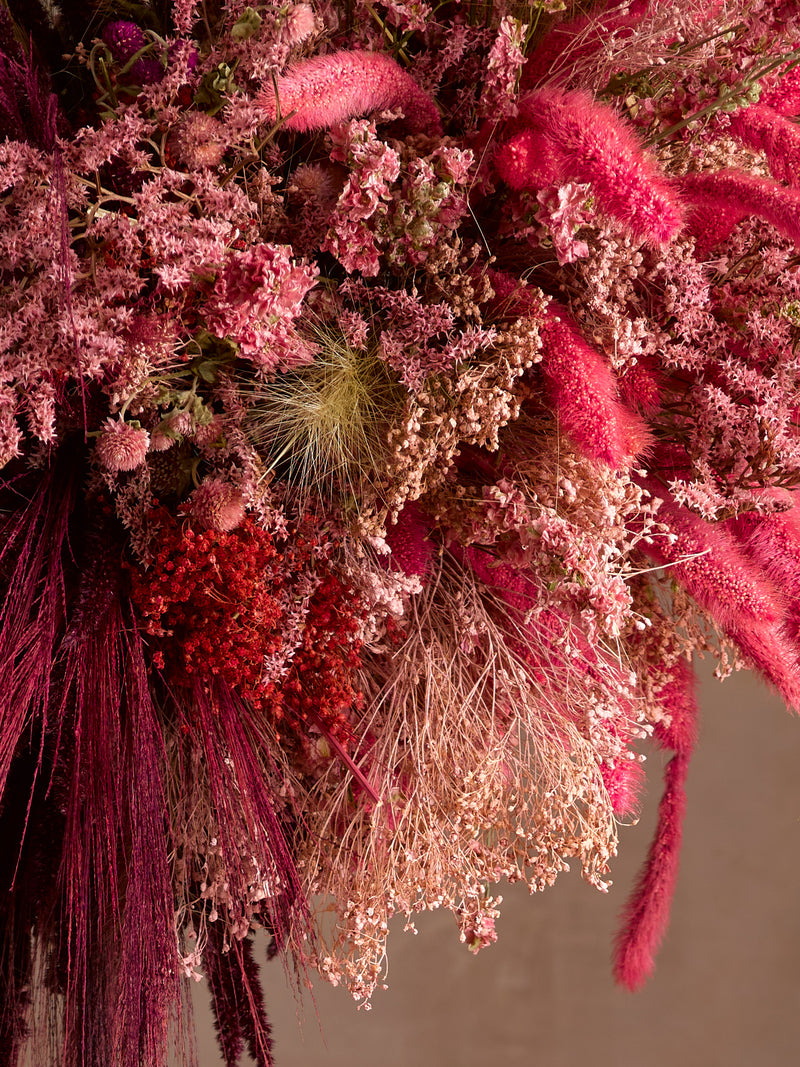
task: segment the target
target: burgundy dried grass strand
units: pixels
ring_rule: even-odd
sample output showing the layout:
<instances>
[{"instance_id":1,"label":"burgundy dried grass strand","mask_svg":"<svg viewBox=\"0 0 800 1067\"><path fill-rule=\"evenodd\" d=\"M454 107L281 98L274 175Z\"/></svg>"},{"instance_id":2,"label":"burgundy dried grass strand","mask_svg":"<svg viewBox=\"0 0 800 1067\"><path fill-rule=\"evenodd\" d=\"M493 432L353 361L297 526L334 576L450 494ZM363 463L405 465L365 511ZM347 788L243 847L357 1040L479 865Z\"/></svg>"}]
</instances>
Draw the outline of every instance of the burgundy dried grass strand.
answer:
<instances>
[{"instance_id":1,"label":"burgundy dried grass strand","mask_svg":"<svg viewBox=\"0 0 800 1067\"><path fill-rule=\"evenodd\" d=\"M57 643L64 624L66 592L63 560L67 542L69 518L73 507L75 488L71 470L56 464L46 473L31 500L11 514L0 532L0 569L10 572L0 610L0 716L0 797L4 792L10 765L26 726L36 720L41 724L40 736L44 736L54 682L53 671Z\"/></svg>"},{"instance_id":2,"label":"burgundy dried grass strand","mask_svg":"<svg viewBox=\"0 0 800 1067\"><path fill-rule=\"evenodd\" d=\"M266 845L272 875L282 888L270 908L269 920L276 937L282 944L293 921L299 921L308 937L313 938L309 914L293 858L275 809L284 805L272 796L263 768L264 754L268 749L268 742L260 736L250 709L235 698L225 683L218 678L209 690L199 680L192 690L193 706L185 721L195 747L204 754L213 808L219 827L220 840L226 848L226 858L234 875L246 881L239 862L239 843L243 840Z\"/></svg>"}]
</instances>

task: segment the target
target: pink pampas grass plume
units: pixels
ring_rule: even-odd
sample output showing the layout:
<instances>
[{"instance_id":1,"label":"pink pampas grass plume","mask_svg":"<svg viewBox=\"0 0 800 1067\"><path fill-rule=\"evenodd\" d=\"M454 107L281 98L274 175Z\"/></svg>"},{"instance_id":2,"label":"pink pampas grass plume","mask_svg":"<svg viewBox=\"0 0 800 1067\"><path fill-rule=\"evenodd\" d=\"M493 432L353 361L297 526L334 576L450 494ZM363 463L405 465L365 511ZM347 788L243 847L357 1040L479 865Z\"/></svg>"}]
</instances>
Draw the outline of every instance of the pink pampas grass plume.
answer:
<instances>
[{"instance_id":1,"label":"pink pampas grass plume","mask_svg":"<svg viewBox=\"0 0 800 1067\"><path fill-rule=\"evenodd\" d=\"M96 445L96 456L101 465L112 473L132 471L143 463L149 447L149 435L147 431L118 420L107 419Z\"/></svg>"},{"instance_id":2,"label":"pink pampas grass plume","mask_svg":"<svg viewBox=\"0 0 800 1067\"><path fill-rule=\"evenodd\" d=\"M776 179L796 186L798 182L798 170L800 166L800 127L772 108L759 104L739 110L731 116L730 130L743 144L757 151L762 151L766 154L771 172Z\"/></svg>"},{"instance_id":3,"label":"pink pampas grass plume","mask_svg":"<svg viewBox=\"0 0 800 1067\"><path fill-rule=\"evenodd\" d=\"M639 144L634 134L611 108L596 103L584 92L568 92L549 87L532 93L520 101L520 115L510 128L511 135L496 151L494 162L499 175L516 190L571 181L590 184L599 208L625 226L632 236L659 245L670 241L683 227L682 212L675 189L659 171L654 161Z\"/></svg>"},{"instance_id":4,"label":"pink pampas grass plume","mask_svg":"<svg viewBox=\"0 0 800 1067\"><path fill-rule=\"evenodd\" d=\"M617 982L632 991L640 989L653 971L655 956L667 929L678 873L686 799L684 787L690 758L696 740L696 717L695 676L690 666L681 660L675 667L672 679L658 694L670 718L668 725L656 730L656 738L666 747L673 748L676 753L666 767L664 790L659 806L656 832L633 892L623 911L621 927L615 941L613 957L614 974Z\"/></svg>"},{"instance_id":5,"label":"pink pampas grass plume","mask_svg":"<svg viewBox=\"0 0 800 1067\"><path fill-rule=\"evenodd\" d=\"M543 350L541 366L552 404L563 430L585 455L619 469L630 466L636 456L648 448L650 438L644 422L617 399L617 383L605 357L585 341L565 308L552 301L546 309L541 331Z\"/></svg>"},{"instance_id":6,"label":"pink pampas grass plume","mask_svg":"<svg viewBox=\"0 0 800 1067\"><path fill-rule=\"evenodd\" d=\"M265 90L256 100L269 122L278 120L278 104L285 129L303 132L329 128L341 122L376 111L397 108L403 109L408 125L415 131L438 136L442 131L440 116L434 102L395 61L383 54L363 51L340 51L329 55L313 57L297 64L276 80L277 97L272 89Z\"/></svg>"},{"instance_id":7,"label":"pink pampas grass plume","mask_svg":"<svg viewBox=\"0 0 800 1067\"><path fill-rule=\"evenodd\" d=\"M691 206L688 222L690 232L697 237L696 254L699 259L729 236L734 227L746 216L755 216L771 224L779 233L800 246L800 191L787 188L772 180L755 176L733 169L688 174L680 179L680 188L684 198Z\"/></svg>"}]
</instances>

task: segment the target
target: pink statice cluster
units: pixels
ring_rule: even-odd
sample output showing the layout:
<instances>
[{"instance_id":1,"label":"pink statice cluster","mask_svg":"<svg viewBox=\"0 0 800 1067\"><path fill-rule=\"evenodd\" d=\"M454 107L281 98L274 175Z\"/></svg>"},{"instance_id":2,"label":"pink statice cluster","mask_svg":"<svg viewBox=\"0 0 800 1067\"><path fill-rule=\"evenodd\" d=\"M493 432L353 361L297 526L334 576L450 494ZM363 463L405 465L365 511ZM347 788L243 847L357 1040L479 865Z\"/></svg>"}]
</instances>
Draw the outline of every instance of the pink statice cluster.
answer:
<instances>
[{"instance_id":1,"label":"pink statice cluster","mask_svg":"<svg viewBox=\"0 0 800 1067\"><path fill-rule=\"evenodd\" d=\"M596 888L608 890L622 821L636 815L644 750L670 752L653 846L623 913L613 964L619 982L638 989L652 970L677 879L686 774L696 739L694 656L755 670L800 710L800 183L800 15L794 3L561 3L434 6L393 0L105 4L89 18L78 0L43 7L0 3L0 823L14 850L0 879L0 1034L8 1063L47 1062L50 1027L69 1067L161 1067L188 976L209 984L225 1061L274 1062L251 936L265 926L275 949L367 1001L383 982L389 918L444 906L473 952L495 941L502 878L543 891L573 862Z\"/></svg>"}]
</instances>

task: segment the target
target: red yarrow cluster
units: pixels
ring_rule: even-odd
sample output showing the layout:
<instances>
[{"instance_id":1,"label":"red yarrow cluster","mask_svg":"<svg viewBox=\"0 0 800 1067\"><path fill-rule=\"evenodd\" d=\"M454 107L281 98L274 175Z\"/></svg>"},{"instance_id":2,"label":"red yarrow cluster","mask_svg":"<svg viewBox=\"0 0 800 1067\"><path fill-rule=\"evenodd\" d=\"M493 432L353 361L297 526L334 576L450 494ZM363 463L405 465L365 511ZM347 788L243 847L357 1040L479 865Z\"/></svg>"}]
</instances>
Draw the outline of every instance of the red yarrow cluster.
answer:
<instances>
[{"instance_id":1,"label":"red yarrow cluster","mask_svg":"<svg viewBox=\"0 0 800 1067\"><path fill-rule=\"evenodd\" d=\"M315 540L295 535L283 546L249 517L233 531L196 530L161 512L161 544L148 570L133 567L131 593L147 633L163 641L152 659L174 685L181 685L188 677L221 678L245 700L292 728L313 727L343 743L353 735L346 713L361 701L353 679L360 662L360 644L357 639L359 603L347 586L323 562L314 558ZM299 644L289 649L285 644L293 585L312 569L317 583L310 599ZM264 660L286 651L287 670L278 682L264 678Z\"/></svg>"}]
</instances>

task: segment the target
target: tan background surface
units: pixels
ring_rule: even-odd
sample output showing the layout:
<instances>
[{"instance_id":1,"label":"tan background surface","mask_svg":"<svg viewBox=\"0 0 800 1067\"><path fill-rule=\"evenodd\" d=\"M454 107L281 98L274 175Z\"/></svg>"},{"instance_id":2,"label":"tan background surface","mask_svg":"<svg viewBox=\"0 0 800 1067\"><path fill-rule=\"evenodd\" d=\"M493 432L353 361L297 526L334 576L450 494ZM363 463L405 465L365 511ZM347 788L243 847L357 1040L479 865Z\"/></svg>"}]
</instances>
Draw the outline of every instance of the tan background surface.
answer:
<instances>
[{"instance_id":1,"label":"tan background surface","mask_svg":"<svg viewBox=\"0 0 800 1067\"><path fill-rule=\"evenodd\" d=\"M459 943L453 918L443 913L420 917L418 937L401 932L402 920L390 940L389 990L376 995L372 1012L357 1011L345 991L317 984L314 1003L306 999L301 1033L279 962L263 968L278 1067L532 1067L782 1067L800 1062L800 724L750 676L740 675L720 685L704 669L700 746L690 771L682 870L670 928L655 977L644 991L632 996L614 988L607 958L617 915L648 844L660 787L660 756L650 759L649 794L639 827L622 830L621 853L613 874L615 885L606 897L570 873L545 894L530 898L523 886L507 888L497 944L474 957ZM201 1067L221 1064L210 1028L203 989L197 999Z\"/></svg>"}]
</instances>

